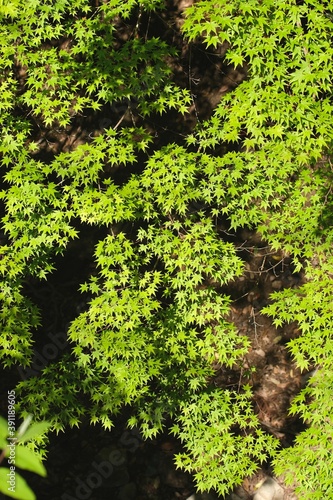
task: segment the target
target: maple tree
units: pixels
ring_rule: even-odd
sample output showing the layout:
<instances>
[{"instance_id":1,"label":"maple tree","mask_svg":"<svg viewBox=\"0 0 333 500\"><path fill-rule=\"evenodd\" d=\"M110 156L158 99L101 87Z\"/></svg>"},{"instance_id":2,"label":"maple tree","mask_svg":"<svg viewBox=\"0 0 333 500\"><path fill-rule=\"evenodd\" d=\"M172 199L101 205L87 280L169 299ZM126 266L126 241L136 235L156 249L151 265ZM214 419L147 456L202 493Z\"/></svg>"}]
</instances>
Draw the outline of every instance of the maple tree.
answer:
<instances>
[{"instance_id":1,"label":"maple tree","mask_svg":"<svg viewBox=\"0 0 333 500\"><path fill-rule=\"evenodd\" d=\"M87 309L73 320L67 331L70 348L38 376L19 383L21 415L31 413L51 421L55 430L79 424L84 416L110 430L113 418L127 404L133 409L128 425L138 425L146 439L157 434L170 416L174 420L171 431L182 439L186 451L175 458L178 465L194 473L198 488L226 493L267 458L272 457L276 473L283 473L302 498L320 498L331 490L332 434L332 280L332 138L333 9L331 1L297 0L202 0L187 8L181 34L188 43L199 39L210 51L225 46L224 60L231 66L247 68L245 80L221 97L210 118L201 123L180 143L157 144L143 120L172 110L184 116L193 100L190 90L174 83L171 59L178 53L172 45L140 28L141 17L166 8L162 0L111 0L91 5L87 0L3 1L0 6L1 57L0 103L3 228L7 241L1 248L1 323L0 354L3 366L29 366L33 353L34 332L40 322L40 311L23 290L28 279L47 280L54 269L55 256L65 254L70 242L80 237L79 224L102 228L108 233L95 244L95 266L80 290L90 296ZM246 385L236 390L217 388L208 382L214 373L213 361L231 368L248 351L249 343L226 318L231 300L220 288L242 274L243 264L233 245L216 230L217 219L227 220L231 231L246 226L257 230L272 248L292 256L295 269L304 268L307 282L300 287L276 292L264 312L273 317L276 325L297 321L302 335L287 345L301 370L315 365L319 370L291 405L291 412L298 413L308 425L291 448L280 450L278 440L262 430L251 404L251 388ZM36 130L56 130L66 134L75 121L90 113L93 117L108 106L122 112L95 136L87 136L83 143L45 159L40 153ZM141 125L124 120L125 113L142 118ZM120 181L112 174L117 167L129 173ZM134 28L123 37L123 22Z\"/></svg>"}]
</instances>

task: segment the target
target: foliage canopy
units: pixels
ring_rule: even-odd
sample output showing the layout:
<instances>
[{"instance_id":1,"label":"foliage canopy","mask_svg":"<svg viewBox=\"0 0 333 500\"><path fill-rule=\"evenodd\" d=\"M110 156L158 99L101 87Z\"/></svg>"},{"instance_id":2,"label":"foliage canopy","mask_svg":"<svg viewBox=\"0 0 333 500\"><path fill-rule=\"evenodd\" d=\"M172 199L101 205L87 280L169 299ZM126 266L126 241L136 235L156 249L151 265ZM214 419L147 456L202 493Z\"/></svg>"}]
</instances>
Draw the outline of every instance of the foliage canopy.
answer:
<instances>
[{"instance_id":1,"label":"foliage canopy","mask_svg":"<svg viewBox=\"0 0 333 500\"><path fill-rule=\"evenodd\" d=\"M177 464L194 473L199 489L225 493L270 456L274 458L275 471L296 484L300 498L319 498L331 491L332 447L332 282L332 145L333 9L331 1L297 0L202 0L187 9L181 32L189 44L199 40L210 50L223 48L226 63L246 69L246 79L223 96L209 119L201 123L180 143L157 144L144 119L171 112L186 113L193 99L190 91L174 83L172 61L178 53L170 43L141 29L141 17L166 8L162 0L109 0L93 6L86 0L2 0L0 7L0 103L2 190L2 225L7 241L1 248L1 323L0 356L4 366L31 364L34 331L41 322L39 310L23 291L27 279L47 280L54 269L55 256L64 254L73 240L80 237L80 224L103 228L106 235L95 244L95 268L80 289L90 297L87 309L79 314L68 328L69 349L37 377L19 383L21 414L37 413L39 419L50 419L57 431L78 424L86 417L110 430L114 416L126 405L131 405L130 425L139 425L145 437L155 436L172 417L172 432L181 438L187 451L177 457ZM228 368L240 363L250 344L226 318L231 300L220 288L242 274L244 266L233 245L219 234L217 220L227 220L231 231L245 226L257 229L273 249L279 249L293 257L295 269L305 268L307 281L301 288L277 291L264 312L273 317L276 325L297 321L302 335L287 346L301 369L317 366L317 373L292 404L291 411L299 413L309 427L298 436L294 447L280 451L277 440L263 431L251 405L251 388L246 386L236 391L215 387L211 382L215 360ZM76 122L110 108L122 111L112 123L78 145L43 159L37 139L39 132L59 130L67 135ZM114 173L117 169L126 172L120 181Z\"/></svg>"}]
</instances>

